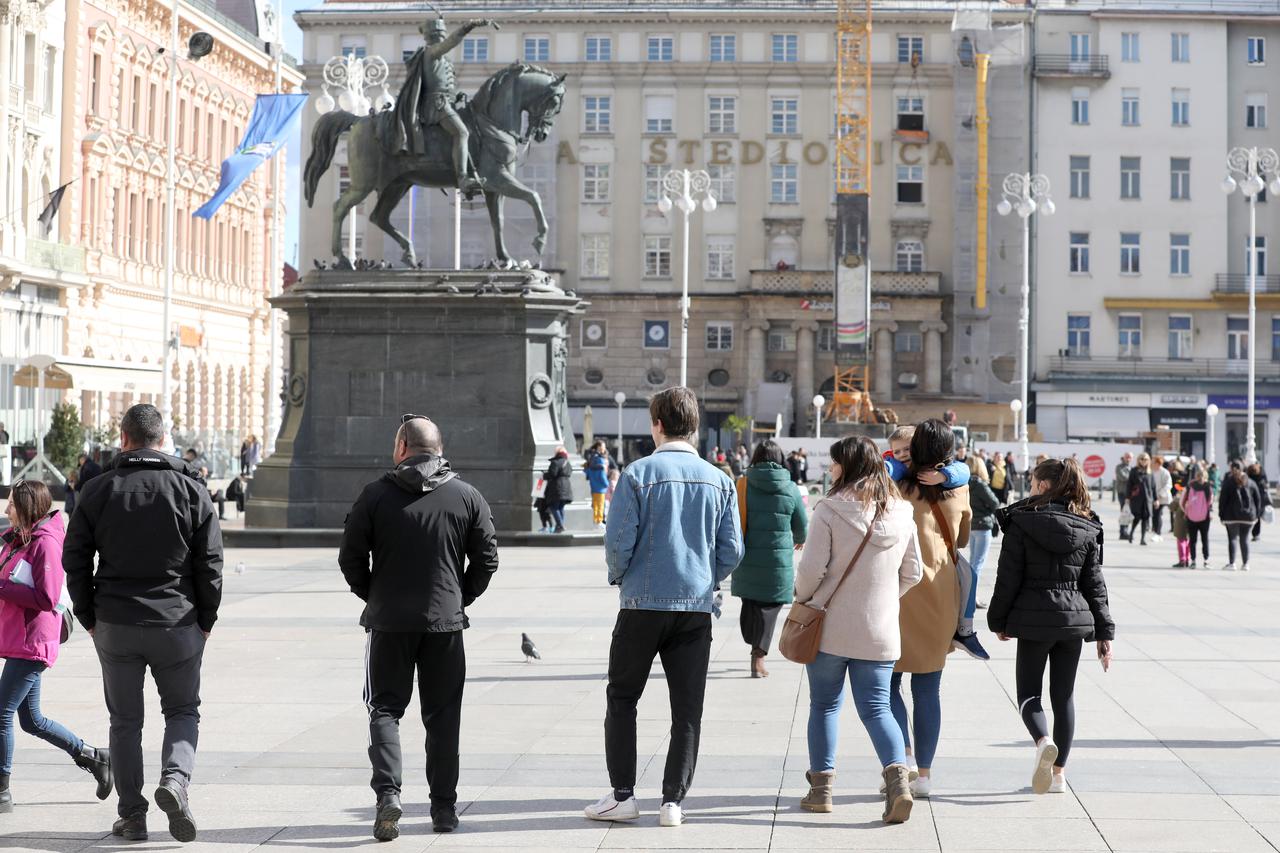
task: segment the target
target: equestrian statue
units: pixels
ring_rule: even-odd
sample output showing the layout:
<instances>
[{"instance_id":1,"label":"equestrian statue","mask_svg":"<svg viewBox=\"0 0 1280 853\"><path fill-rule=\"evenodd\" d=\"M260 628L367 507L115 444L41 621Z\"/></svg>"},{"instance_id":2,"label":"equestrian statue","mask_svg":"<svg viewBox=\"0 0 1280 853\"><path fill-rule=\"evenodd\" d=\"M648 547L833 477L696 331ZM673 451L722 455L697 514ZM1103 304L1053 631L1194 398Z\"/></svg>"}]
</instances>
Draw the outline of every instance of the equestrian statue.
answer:
<instances>
[{"instance_id":1,"label":"equestrian statue","mask_svg":"<svg viewBox=\"0 0 1280 853\"><path fill-rule=\"evenodd\" d=\"M541 255L547 241L548 225L539 195L515 176L517 159L530 141L544 142L563 104L565 76L526 62L515 62L491 76L469 100L458 89L450 54L474 28L499 25L489 20L469 20L450 33L440 15L420 28L427 42L407 60L407 78L392 107L360 116L341 110L323 115L312 131L312 149L305 166L304 196L311 207L319 181L328 169L340 138L348 132L349 185L334 204L332 243L337 269L353 269L353 260L345 254L341 231L347 212L374 191L378 197L369 219L394 239L403 251L402 260L411 268L418 264L412 243L389 221L392 213L411 186L457 188L468 198L483 193L493 231L498 264L515 266L503 240L503 198L524 200L532 209L538 229L532 246Z\"/></svg>"}]
</instances>

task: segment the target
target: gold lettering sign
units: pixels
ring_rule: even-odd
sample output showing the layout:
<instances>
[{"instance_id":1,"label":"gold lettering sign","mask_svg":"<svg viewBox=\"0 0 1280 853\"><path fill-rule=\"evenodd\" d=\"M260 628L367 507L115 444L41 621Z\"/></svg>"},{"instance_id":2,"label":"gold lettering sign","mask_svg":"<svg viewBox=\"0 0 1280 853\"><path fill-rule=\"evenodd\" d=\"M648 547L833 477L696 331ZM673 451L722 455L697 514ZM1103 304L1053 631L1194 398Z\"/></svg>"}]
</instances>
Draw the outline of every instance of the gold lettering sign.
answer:
<instances>
[{"instance_id":1,"label":"gold lettering sign","mask_svg":"<svg viewBox=\"0 0 1280 853\"><path fill-rule=\"evenodd\" d=\"M668 155L667 150L667 140L659 138L651 140L649 148L649 163L654 164L666 164Z\"/></svg>"},{"instance_id":2,"label":"gold lettering sign","mask_svg":"<svg viewBox=\"0 0 1280 853\"><path fill-rule=\"evenodd\" d=\"M883 155L882 142L876 140L873 144L873 165L883 165Z\"/></svg>"},{"instance_id":3,"label":"gold lettering sign","mask_svg":"<svg viewBox=\"0 0 1280 853\"><path fill-rule=\"evenodd\" d=\"M790 159L788 151L788 140L781 140L779 147L777 163L782 164L791 164L795 162Z\"/></svg>"},{"instance_id":4,"label":"gold lettering sign","mask_svg":"<svg viewBox=\"0 0 1280 853\"><path fill-rule=\"evenodd\" d=\"M689 166L695 162L694 157L695 149L700 147L700 140L682 140L678 142L678 147L683 151L683 163Z\"/></svg>"},{"instance_id":5,"label":"gold lettering sign","mask_svg":"<svg viewBox=\"0 0 1280 853\"><path fill-rule=\"evenodd\" d=\"M732 142L725 140L715 140L711 142L711 156L708 162L711 165L724 165L732 163Z\"/></svg>"},{"instance_id":6,"label":"gold lettering sign","mask_svg":"<svg viewBox=\"0 0 1280 853\"><path fill-rule=\"evenodd\" d=\"M918 143L902 143L899 149L899 158L901 163L907 165L916 165L922 162L921 150L922 146ZM910 158L908 155L908 149L910 149Z\"/></svg>"},{"instance_id":7,"label":"gold lettering sign","mask_svg":"<svg viewBox=\"0 0 1280 853\"><path fill-rule=\"evenodd\" d=\"M930 161L930 165L935 165L941 162L947 165L953 165L953 161L948 148L945 142L939 141L935 144L934 154Z\"/></svg>"},{"instance_id":8,"label":"gold lettering sign","mask_svg":"<svg viewBox=\"0 0 1280 853\"><path fill-rule=\"evenodd\" d=\"M557 147L557 165L561 162L567 162L575 165L578 161L574 153L572 145L567 141L560 141Z\"/></svg>"},{"instance_id":9,"label":"gold lettering sign","mask_svg":"<svg viewBox=\"0 0 1280 853\"><path fill-rule=\"evenodd\" d=\"M803 154L805 162L810 165L820 165L826 161L828 154L825 144L816 141L806 144Z\"/></svg>"},{"instance_id":10,"label":"gold lettering sign","mask_svg":"<svg viewBox=\"0 0 1280 853\"><path fill-rule=\"evenodd\" d=\"M744 165L751 165L761 163L765 153L763 145L758 142L750 140L744 140L741 145L741 163Z\"/></svg>"}]
</instances>

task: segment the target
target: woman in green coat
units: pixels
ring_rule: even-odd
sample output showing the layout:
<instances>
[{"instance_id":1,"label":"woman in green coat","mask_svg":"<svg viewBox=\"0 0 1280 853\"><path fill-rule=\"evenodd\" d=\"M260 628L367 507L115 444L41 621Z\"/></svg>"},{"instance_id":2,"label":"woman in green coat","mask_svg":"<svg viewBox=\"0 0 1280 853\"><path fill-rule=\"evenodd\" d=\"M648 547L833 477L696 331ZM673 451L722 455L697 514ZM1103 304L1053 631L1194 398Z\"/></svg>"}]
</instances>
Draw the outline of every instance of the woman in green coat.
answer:
<instances>
[{"instance_id":1,"label":"woman in green coat","mask_svg":"<svg viewBox=\"0 0 1280 853\"><path fill-rule=\"evenodd\" d=\"M742 599L740 625L744 641L751 646L751 676L758 679L769 676L762 662L771 645L778 617L783 606L791 602L794 583L793 552L805 542L807 528L806 508L798 488L791 480L781 448L773 440L765 440L756 447L750 465L738 484L740 512L744 521L745 554L732 576L731 594Z\"/></svg>"}]
</instances>

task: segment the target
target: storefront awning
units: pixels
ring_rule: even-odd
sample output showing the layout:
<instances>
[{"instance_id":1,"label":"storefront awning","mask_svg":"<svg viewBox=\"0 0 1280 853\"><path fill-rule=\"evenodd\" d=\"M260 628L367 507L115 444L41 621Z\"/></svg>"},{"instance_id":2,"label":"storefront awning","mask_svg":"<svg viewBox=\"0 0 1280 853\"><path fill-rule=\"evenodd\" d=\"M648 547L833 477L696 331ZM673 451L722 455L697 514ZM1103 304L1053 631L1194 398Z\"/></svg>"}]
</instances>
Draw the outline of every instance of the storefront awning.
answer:
<instances>
[{"instance_id":1,"label":"storefront awning","mask_svg":"<svg viewBox=\"0 0 1280 853\"><path fill-rule=\"evenodd\" d=\"M68 359L59 360L45 371L45 384L47 388L81 391L115 392L141 394L159 394L161 389L161 369L159 365L140 364L92 359ZM38 378L35 368L24 366L15 373L14 384L20 387L37 387Z\"/></svg>"},{"instance_id":2,"label":"storefront awning","mask_svg":"<svg viewBox=\"0 0 1280 853\"><path fill-rule=\"evenodd\" d=\"M1067 437L1077 439L1108 438L1132 438L1144 435L1151 431L1149 410L1144 408L1077 407L1067 407Z\"/></svg>"},{"instance_id":3,"label":"storefront awning","mask_svg":"<svg viewBox=\"0 0 1280 853\"><path fill-rule=\"evenodd\" d=\"M616 405L602 402L592 405L593 419L593 432L596 438L617 436L618 427L618 410ZM624 437L651 437L648 407L623 407L622 412L622 427ZM572 430L577 435L583 435L584 413L586 406L569 406L569 413Z\"/></svg>"}]
</instances>

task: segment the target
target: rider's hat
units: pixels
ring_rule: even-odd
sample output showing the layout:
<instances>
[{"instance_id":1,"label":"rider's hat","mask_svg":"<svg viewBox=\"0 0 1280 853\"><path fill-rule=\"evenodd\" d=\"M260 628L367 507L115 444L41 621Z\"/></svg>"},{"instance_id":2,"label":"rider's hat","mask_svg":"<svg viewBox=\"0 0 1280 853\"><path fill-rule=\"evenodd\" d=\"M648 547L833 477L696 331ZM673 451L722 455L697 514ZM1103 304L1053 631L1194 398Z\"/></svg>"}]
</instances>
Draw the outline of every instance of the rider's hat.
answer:
<instances>
[{"instance_id":1,"label":"rider's hat","mask_svg":"<svg viewBox=\"0 0 1280 853\"><path fill-rule=\"evenodd\" d=\"M434 32L443 33L447 33L447 27L443 17L438 17L428 21L420 29L425 35Z\"/></svg>"}]
</instances>

